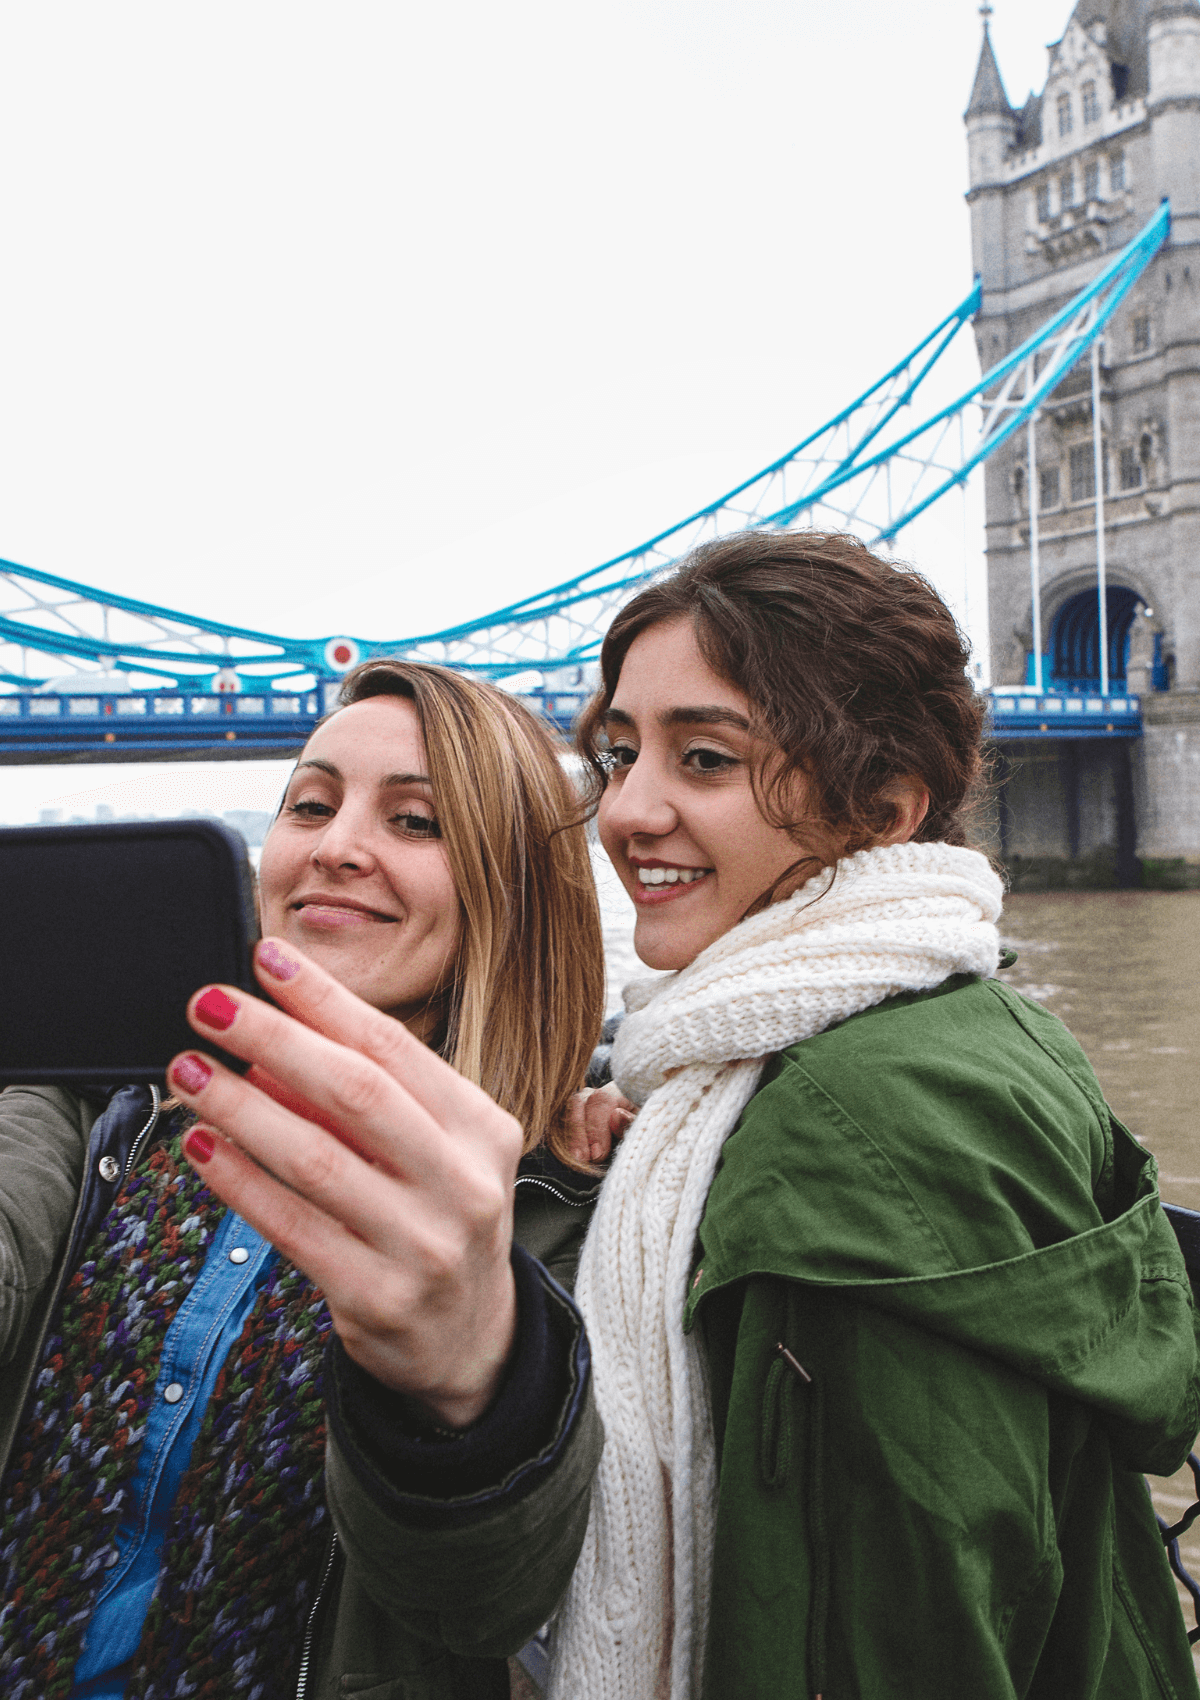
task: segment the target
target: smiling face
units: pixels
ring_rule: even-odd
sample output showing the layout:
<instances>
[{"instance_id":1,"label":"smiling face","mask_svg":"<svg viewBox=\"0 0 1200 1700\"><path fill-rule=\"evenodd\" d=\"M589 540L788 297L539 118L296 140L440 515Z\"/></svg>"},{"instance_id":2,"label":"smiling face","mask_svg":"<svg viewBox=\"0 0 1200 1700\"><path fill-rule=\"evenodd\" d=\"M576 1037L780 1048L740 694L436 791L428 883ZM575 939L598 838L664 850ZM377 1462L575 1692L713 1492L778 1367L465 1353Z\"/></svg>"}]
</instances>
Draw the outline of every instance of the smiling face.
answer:
<instances>
[{"instance_id":1,"label":"smiling face","mask_svg":"<svg viewBox=\"0 0 1200 1700\"><path fill-rule=\"evenodd\" d=\"M820 821L798 836L765 820L751 786L753 773L772 752L751 730L751 705L741 691L714 672L702 656L689 620L672 620L652 626L635 638L626 655L606 721L612 766L597 818L601 841L636 906L635 946L639 957L653 969L680 969L740 920L748 908L794 864L809 854L825 860L831 853ZM804 815L804 796L794 796L796 817Z\"/></svg>"},{"instance_id":2,"label":"smiling face","mask_svg":"<svg viewBox=\"0 0 1200 1700\"><path fill-rule=\"evenodd\" d=\"M411 700L379 695L340 710L311 736L289 784L281 811L263 846L259 875L264 933L287 939L373 1007L395 1014L421 1037L428 1038L442 1018L440 998L456 959L461 930L460 907L435 812L420 724Z\"/></svg>"}]
</instances>

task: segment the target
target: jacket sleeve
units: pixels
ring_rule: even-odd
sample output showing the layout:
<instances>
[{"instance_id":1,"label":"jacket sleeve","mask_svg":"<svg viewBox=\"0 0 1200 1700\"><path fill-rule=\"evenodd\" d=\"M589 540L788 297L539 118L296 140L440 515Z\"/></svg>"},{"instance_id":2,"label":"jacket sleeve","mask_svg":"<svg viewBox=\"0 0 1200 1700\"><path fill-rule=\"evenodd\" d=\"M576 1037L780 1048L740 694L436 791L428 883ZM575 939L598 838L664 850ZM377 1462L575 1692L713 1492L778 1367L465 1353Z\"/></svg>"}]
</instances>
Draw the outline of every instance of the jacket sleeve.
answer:
<instances>
[{"instance_id":1,"label":"jacket sleeve","mask_svg":"<svg viewBox=\"0 0 1200 1700\"><path fill-rule=\"evenodd\" d=\"M551 1615L567 1586L583 1540L603 1434L591 1395L589 1354L581 1317L570 1299L538 1263L516 1247L514 1253L523 1318L515 1363L497 1404L496 1428L513 1435L524 1383L537 1381L542 1389L523 1446L493 1443L490 1450L471 1447L468 1436L449 1447L467 1446L458 1469L448 1469L437 1439L431 1440L424 1491L417 1491L421 1473L411 1454L421 1443L409 1435L385 1451L371 1441L371 1429L379 1433L378 1410L369 1429L349 1406L356 1380L334 1350L326 1373L330 1436L326 1482L328 1503L355 1577L377 1606L418 1640L471 1659L504 1657L520 1648ZM533 1353L540 1362L521 1365Z\"/></svg>"},{"instance_id":2,"label":"jacket sleeve","mask_svg":"<svg viewBox=\"0 0 1200 1700\"><path fill-rule=\"evenodd\" d=\"M71 1229L80 1192L89 1132L94 1116L90 1105L65 1089L45 1086L18 1086L0 1091L0 1363L11 1366L41 1299L49 1291Z\"/></svg>"}]
</instances>

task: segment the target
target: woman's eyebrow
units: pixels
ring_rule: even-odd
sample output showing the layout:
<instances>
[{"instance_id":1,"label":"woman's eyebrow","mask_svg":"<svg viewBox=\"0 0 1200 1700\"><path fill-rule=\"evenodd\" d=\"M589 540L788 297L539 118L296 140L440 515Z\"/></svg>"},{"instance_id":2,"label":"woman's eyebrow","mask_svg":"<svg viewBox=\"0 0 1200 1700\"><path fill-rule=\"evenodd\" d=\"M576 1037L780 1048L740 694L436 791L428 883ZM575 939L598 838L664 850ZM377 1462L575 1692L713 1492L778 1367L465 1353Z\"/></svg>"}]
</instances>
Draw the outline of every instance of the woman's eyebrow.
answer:
<instances>
[{"instance_id":1,"label":"woman's eyebrow","mask_svg":"<svg viewBox=\"0 0 1200 1700\"><path fill-rule=\"evenodd\" d=\"M663 712L658 718L664 726L709 724L726 725L750 731L750 720L741 713L719 705L701 705L693 707L678 707Z\"/></svg>"},{"instance_id":2,"label":"woman's eyebrow","mask_svg":"<svg viewBox=\"0 0 1200 1700\"><path fill-rule=\"evenodd\" d=\"M719 705L701 705L693 707L678 707L662 711L657 717L660 723L667 727L679 725L729 725L749 732L751 728L749 719L736 711ZM611 706L604 715L604 723L632 727L634 723L633 717L626 711Z\"/></svg>"},{"instance_id":3,"label":"woman's eyebrow","mask_svg":"<svg viewBox=\"0 0 1200 1700\"><path fill-rule=\"evenodd\" d=\"M415 772L398 772L386 775L379 782L380 790L402 785L415 784L431 786L429 776ZM296 772L306 768L315 768L340 781L344 778L336 765L320 759L310 758L297 763Z\"/></svg>"}]
</instances>

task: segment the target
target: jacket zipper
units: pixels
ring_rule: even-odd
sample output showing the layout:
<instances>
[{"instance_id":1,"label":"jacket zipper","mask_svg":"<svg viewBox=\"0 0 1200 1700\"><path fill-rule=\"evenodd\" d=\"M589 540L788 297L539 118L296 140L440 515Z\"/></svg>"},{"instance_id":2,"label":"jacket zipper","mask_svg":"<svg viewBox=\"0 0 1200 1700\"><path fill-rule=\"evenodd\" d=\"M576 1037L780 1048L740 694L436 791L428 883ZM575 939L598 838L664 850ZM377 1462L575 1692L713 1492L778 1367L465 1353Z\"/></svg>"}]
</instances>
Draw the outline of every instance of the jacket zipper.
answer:
<instances>
[{"instance_id":1,"label":"jacket zipper","mask_svg":"<svg viewBox=\"0 0 1200 1700\"><path fill-rule=\"evenodd\" d=\"M320 1582L309 1613L302 1648L302 1655L298 1674L295 1700L305 1700L316 1620L333 1567L338 1548L338 1539L335 1531L332 1536L328 1556Z\"/></svg>"},{"instance_id":2,"label":"jacket zipper","mask_svg":"<svg viewBox=\"0 0 1200 1700\"><path fill-rule=\"evenodd\" d=\"M598 1186L589 1197L581 1201L572 1200L565 1191L549 1181L538 1177L528 1176L517 1176L514 1187L527 1186L540 1187L551 1192L559 1201L574 1209L586 1209L592 1205L599 1190Z\"/></svg>"},{"instance_id":3,"label":"jacket zipper","mask_svg":"<svg viewBox=\"0 0 1200 1700\"><path fill-rule=\"evenodd\" d=\"M135 1139L130 1148L122 1178L122 1186L127 1183L132 1170L159 1118L161 1106L161 1095L157 1086L151 1084L152 1104L150 1117Z\"/></svg>"}]
</instances>

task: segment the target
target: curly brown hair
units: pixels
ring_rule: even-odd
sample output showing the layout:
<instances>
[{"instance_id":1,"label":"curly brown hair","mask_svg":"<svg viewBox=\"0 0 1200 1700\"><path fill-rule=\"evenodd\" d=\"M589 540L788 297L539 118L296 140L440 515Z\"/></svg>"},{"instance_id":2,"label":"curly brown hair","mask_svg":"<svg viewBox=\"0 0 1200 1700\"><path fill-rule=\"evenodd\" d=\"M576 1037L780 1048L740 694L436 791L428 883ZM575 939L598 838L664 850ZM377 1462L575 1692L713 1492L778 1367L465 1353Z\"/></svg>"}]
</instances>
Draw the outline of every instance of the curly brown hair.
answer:
<instances>
[{"instance_id":1,"label":"curly brown hair","mask_svg":"<svg viewBox=\"0 0 1200 1700\"><path fill-rule=\"evenodd\" d=\"M967 810L982 769L983 706L967 675L969 648L944 602L920 574L882 559L853 536L829 533L748 531L699 546L669 576L640 592L616 617L601 647L601 688L581 715L577 744L592 773L592 800L597 802L607 780L602 727L629 647L642 632L664 621L689 619L707 665L745 694L756 716L756 731L780 754L754 776L759 805L772 824L794 829L788 808L800 774L822 820L848 854L880 840L895 823L897 782L917 778L929 793L929 805L914 840L965 844Z\"/></svg>"}]
</instances>

